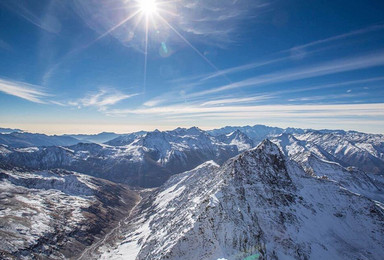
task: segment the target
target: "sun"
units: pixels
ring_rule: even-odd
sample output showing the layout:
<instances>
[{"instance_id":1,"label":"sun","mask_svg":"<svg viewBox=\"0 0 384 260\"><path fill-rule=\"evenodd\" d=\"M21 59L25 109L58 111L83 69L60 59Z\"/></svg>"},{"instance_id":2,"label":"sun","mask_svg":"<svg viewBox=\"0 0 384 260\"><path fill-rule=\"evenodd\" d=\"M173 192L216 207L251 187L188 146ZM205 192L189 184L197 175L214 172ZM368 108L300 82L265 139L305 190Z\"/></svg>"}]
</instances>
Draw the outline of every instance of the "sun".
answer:
<instances>
[{"instance_id":1,"label":"sun","mask_svg":"<svg viewBox=\"0 0 384 260\"><path fill-rule=\"evenodd\" d=\"M146 15L149 16L157 13L157 4L156 0L138 0L139 10Z\"/></svg>"}]
</instances>

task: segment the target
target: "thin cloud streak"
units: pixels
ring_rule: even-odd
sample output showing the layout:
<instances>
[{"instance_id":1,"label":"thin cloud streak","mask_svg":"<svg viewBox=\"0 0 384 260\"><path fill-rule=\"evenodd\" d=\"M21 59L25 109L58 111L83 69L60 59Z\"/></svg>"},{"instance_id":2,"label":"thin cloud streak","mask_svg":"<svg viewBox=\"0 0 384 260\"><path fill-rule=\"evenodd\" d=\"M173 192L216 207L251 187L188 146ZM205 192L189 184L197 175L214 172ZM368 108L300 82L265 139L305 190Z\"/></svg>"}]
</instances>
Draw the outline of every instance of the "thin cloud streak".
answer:
<instances>
[{"instance_id":1,"label":"thin cloud streak","mask_svg":"<svg viewBox=\"0 0 384 260\"><path fill-rule=\"evenodd\" d=\"M215 78L224 75L231 74L245 71L261 67L288 60L291 58L289 57L285 57L281 58L273 59L270 60L259 62L252 63L240 66L222 70L219 70L218 72L208 75L201 79L201 81L205 81L209 79Z\"/></svg>"},{"instance_id":2,"label":"thin cloud streak","mask_svg":"<svg viewBox=\"0 0 384 260\"><path fill-rule=\"evenodd\" d=\"M339 94L327 95L315 96L311 96L296 98L288 99L289 102L297 102L314 101L329 100L342 99L359 97L367 95L369 93L359 93L351 94L349 90L349 92L346 94Z\"/></svg>"},{"instance_id":3,"label":"thin cloud streak","mask_svg":"<svg viewBox=\"0 0 384 260\"><path fill-rule=\"evenodd\" d=\"M291 89L283 91L273 92L275 94L286 94L291 93L302 92L321 89L331 88L343 86L347 86L359 84L375 82L384 80L384 77L375 77L371 78L357 80L354 80L342 82L334 83L327 84L310 87L295 89Z\"/></svg>"},{"instance_id":4,"label":"thin cloud streak","mask_svg":"<svg viewBox=\"0 0 384 260\"><path fill-rule=\"evenodd\" d=\"M228 90L252 86L256 86L282 82L286 82L334 74L368 68L384 65L384 52L382 51L377 53L353 58L341 59L324 63L308 68L304 67L291 70L286 70L281 72L264 75L251 78L208 90L189 94L190 97L202 96Z\"/></svg>"},{"instance_id":5,"label":"thin cloud streak","mask_svg":"<svg viewBox=\"0 0 384 260\"><path fill-rule=\"evenodd\" d=\"M236 98L220 99L208 101L201 104L200 106L220 105L226 104L249 103L254 102L263 101L271 98L271 95L259 95L261 96L248 97L240 98Z\"/></svg>"},{"instance_id":6,"label":"thin cloud streak","mask_svg":"<svg viewBox=\"0 0 384 260\"><path fill-rule=\"evenodd\" d=\"M342 104L324 105L320 104L300 105L260 105L238 106L213 106L207 107L197 106L179 105L159 107L150 108L128 109L121 109L109 110L106 114L113 115L126 115L130 114L160 116L174 116L176 115L189 117L193 115L202 116L205 114L223 115L236 117L239 116L254 117L256 118L262 115L267 115L277 117L289 116L310 117L316 117L320 116L324 117L345 116L357 116L361 115L366 116L384 116L384 103L374 103L370 104Z\"/></svg>"},{"instance_id":7,"label":"thin cloud streak","mask_svg":"<svg viewBox=\"0 0 384 260\"><path fill-rule=\"evenodd\" d=\"M291 89L275 91L261 92L260 95L263 95L263 93L267 93L272 96L277 97L284 94L291 94L295 93L306 92L315 90L332 88L346 86L354 85L358 84L369 83L380 81L384 81L384 77L372 77L374 78L370 78L358 80L354 80L343 82L325 84L321 85L317 85L309 87L299 88L295 89ZM368 88L364 87L363 89L367 90Z\"/></svg>"},{"instance_id":8,"label":"thin cloud streak","mask_svg":"<svg viewBox=\"0 0 384 260\"><path fill-rule=\"evenodd\" d=\"M311 47L336 41L346 39L350 37L366 34L371 32L383 30L384 29L384 25L374 25L368 27L350 32L319 40L311 42L291 48L280 52L281 53L289 53L295 50L301 50L305 48ZM202 76L202 81L210 79L215 78L222 75L231 74L245 71L265 66L289 60L293 57L288 56L286 57L272 59L264 61L256 62L239 66L226 69L211 74L207 76ZM306 55L316 52L321 51L321 48L320 50L305 52Z\"/></svg>"},{"instance_id":9,"label":"thin cloud streak","mask_svg":"<svg viewBox=\"0 0 384 260\"><path fill-rule=\"evenodd\" d=\"M28 1L22 2L24 1L3 1L1 4L18 15L32 24L48 32L58 34L61 28L61 24L60 22L55 16L51 15L44 15L41 17L39 17L26 7L24 6L27 6Z\"/></svg>"},{"instance_id":10,"label":"thin cloud streak","mask_svg":"<svg viewBox=\"0 0 384 260\"><path fill-rule=\"evenodd\" d=\"M259 101L261 101L278 97L282 95L311 91L315 90L333 88L361 84L376 82L380 81L384 81L384 77L374 77L370 78L341 82L325 84L310 86L301 88L281 90L274 91L269 89L268 91L258 92L255 98ZM183 104L188 101L189 104L193 100L198 101L203 99L199 97L192 98L184 92L186 91L171 91L158 96L153 98L143 103L144 106L149 107L153 107L158 106L164 104L168 104L172 101L173 104ZM220 99L215 96L214 95L214 99L205 102L209 104L216 103L224 103L228 104L231 99ZM240 100L245 98L240 97L236 99L232 98L233 103L240 103L234 100ZM204 100L208 99L204 96ZM366 86L364 89L367 90Z\"/></svg>"},{"instance_id":11,"label":"thin cloud streak","mask_svg":"<svg viewBox=\"0 0 384 260\"><path fill-rule=\"evenodd\" d=\"M367 27L362 29L351 31L352 32L342 34L327 38L315 41L305 44L297 46L294 47L289 50L284 51L282 52L287 52L296 49L302 49L314 46L331 42L348 38L354 36L356 36L376 31L379 31L384 29L384 25L380 24L382 25L375 25Z\"/></svg>"},{"instance_id":12,"label":"thin cloud streak","mask_svg":"<svg viewBox=\"0 0 384 260\"><path fill-rule=\"evenodd\" d=\"M18 97L35 103L46 104L46 101L42 100L46 97L51 96L42 89L41 87L34 85L22 82L9 80L0 78L0 91L10 95L16 96Z\"/></svg>"}]
</instances>

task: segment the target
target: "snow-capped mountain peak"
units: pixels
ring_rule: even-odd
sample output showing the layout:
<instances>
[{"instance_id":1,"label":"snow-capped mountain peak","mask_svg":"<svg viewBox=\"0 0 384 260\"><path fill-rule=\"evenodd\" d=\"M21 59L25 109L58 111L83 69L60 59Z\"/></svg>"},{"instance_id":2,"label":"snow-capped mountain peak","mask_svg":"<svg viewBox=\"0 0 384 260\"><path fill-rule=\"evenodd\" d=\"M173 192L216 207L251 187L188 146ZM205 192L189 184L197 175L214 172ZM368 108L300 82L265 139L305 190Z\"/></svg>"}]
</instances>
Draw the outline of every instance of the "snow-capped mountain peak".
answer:
<instances>
[{"instance_id":1,"label":"snow-capped mountain peak","mask_svg":"<svg viewBox=\"0 0 384 260\"><path fill-rule=\"evenodd\" d=\"M269 140L265 140L255 148L245 152L228 161L220 168L211 164L205 164L191 171L174 176L142 204L136 218L122 233L123 239L116 247L110 248L102 254L101 259L123 259L129 256L132 259L227 259L234 260L247 258L256 259L317 259L321 257L331 259L349 259L359 257L379 259L384 252L384 232L382 228L384 221L382 205L344 189L334 182L309 176L294 162L287 160L278 147ZM357 235L364 239L357 243L354 239Z\"/></svg>"}]
</instances>

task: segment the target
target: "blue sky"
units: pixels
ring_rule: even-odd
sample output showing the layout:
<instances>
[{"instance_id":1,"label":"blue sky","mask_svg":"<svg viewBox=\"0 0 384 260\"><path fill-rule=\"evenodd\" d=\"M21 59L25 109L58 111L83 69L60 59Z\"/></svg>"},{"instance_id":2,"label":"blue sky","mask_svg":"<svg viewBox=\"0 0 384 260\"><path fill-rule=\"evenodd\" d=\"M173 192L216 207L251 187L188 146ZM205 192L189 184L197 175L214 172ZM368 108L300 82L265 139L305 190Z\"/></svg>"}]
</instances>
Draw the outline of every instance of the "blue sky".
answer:
<instances>
[{"instance_id":1,"label":"blue sky","mask_svg":"<svg viewBox=\"0 0 384 260\"><path fill-rule=\"evenodd\" d=\"M263 124L284 127L351 129L375 133L384 133L384 1L314 1L285 0L269 1L247 0L121 0L101 1L91 0L53 1L0 0L0 126L20 128L33 132L56 133L95 133L103 131L128 132L137 130L170 129L180 126L188 127L195 125L205 129L229 125Z\"/></svg>"}]
</instances>

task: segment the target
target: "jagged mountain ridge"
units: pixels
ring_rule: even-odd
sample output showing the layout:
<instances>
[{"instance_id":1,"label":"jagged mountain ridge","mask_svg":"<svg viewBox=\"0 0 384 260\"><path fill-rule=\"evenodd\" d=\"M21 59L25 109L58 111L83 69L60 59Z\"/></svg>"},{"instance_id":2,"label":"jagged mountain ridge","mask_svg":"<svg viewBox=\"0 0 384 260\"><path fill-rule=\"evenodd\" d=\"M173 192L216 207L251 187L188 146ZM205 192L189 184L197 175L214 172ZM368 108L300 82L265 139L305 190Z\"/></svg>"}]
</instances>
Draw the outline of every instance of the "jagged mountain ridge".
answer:
<instances>
[{"instance_id":1,"label":"jagged mountain ridge","mask_svg":"<svg viewBox=\"0 0 384 260\"><path fill-rule=\"evenodd\" d=\"M253 126L226 126L222 128L210 130L208 131L211 135L215 136L222 135L226 135L238 130L247 135L255 144L256 145L257 144L264 139L269 137L278 135L286 131L282 128L276 127L271 127L263 125L255 125Z\"/></svg>"},{"instance_id":2,"label":"jagged mountain ridge","mask_svg":"<svg viewBox=\"0 0 384 260\"><path fill-rule=\"evenodd\" d=\"M222 142L200 129L196 128L185 129L179 128L172 131L161 132L157 131L136 135L132 138L119 139L119 145L117 146L82 143L76 145L64 147L37 147L26 149L14 149L2 146L0 150L0 161L11 166L22 166L34 169L44 169L61 168L72 170L115 181L137 186L150 187L158 186L165 182L171 175L191 169L208 160L214 160L220 164L239 153L239 149L243 149L244 145L240 139L234 145L229 138L228 143ZM127 143L120 142L123 140L128 141Z\"/></svg>"},{"instance_id":3,"label":"jagged mountain ridge","mask_svg":"<svg viewBox=\"0 0 384 260\"><path fill-rule=\"evenodd\" d=\"M234 127L226 127L208 131L213 135L228 134L238 130L244 133L253 141L256 146L260 140L267 138L274 138L280 135L289 134L293 135L297 139L315 146L324 151L331 160L340 163L343 167L353 166L357 167L366 172L384 175L384 135L380 134L368 134L355 131L333 130L317 130L293 128L284 128L269 127L261 125L254 126Z\"/></svg>"},{"instance_id":4,"label":"jagged mountain ridge","mask_svg":"<svg viewBox=\"0 0 384 260\"><path fill-rule=\"evenodd\" d=\"M121 136L104 144L82 143L71 146L65 146L14 148L0 145L0 162L7 165L27 167L33 169L43 169L62 168L76 171L117 182L127 183L134 186L151 187L159 186L167 180L171 175L191 169L208 160L213 160L219 164L243 151L253 147L258 144L254 140L266 135L274 138L281 135L281 131L286 131L282 135L290 133L298 140L316 148L325 159L336 162L345 167L354 166L368 173L382 174L384 170L384 159L383 155L384 139L383 135L366 134L355 132L334 131L328 130L316 131L286 128L288 129L271 128L257 125L253 127L226 127L220 130L215 130L214 136L211 131L204 131L195 127L190 129L180 128L170 131L139 132ZM259 135L255 135L259 128L263 130ZM244 128L253 139L243 132Z\"/></svg>"},{"instance_id":5,"label":"jagged mountain ridge","mask_svg":"<svg viewBox=\"0 0 384 260\"><path fill-rule=\"evenodd\" d=\"M296 139L318 146L332 156L341 164L346 167L349 166L355 166L360 168L361 170L377 174L384 174L384 135L367 134L353 131L344 132L346 131L335 131L331 132L327 131L313 131L302 134L295 135Z\"/></svg>"},{"instance_id":6,"label":"jagged mountain ridge","mask_svg":"<svg viewBox=\"0 0 384 260\"><path fill-rule=\"evenodd\" d=\"M101 247L102 255L94 258L103 259L224 259L233 260L249 258L258 259L380 259L384 253L384 206L379 203L345 189L337 182L307 174L297 163L284 156L275 144L265 141L256 148L245 152L230 160L220 167L212 162L206 163L191 171L174 176L145 201L140 204L138 216L122 232L123 239L115 245Z\"/></svg>"}]
</instances>

